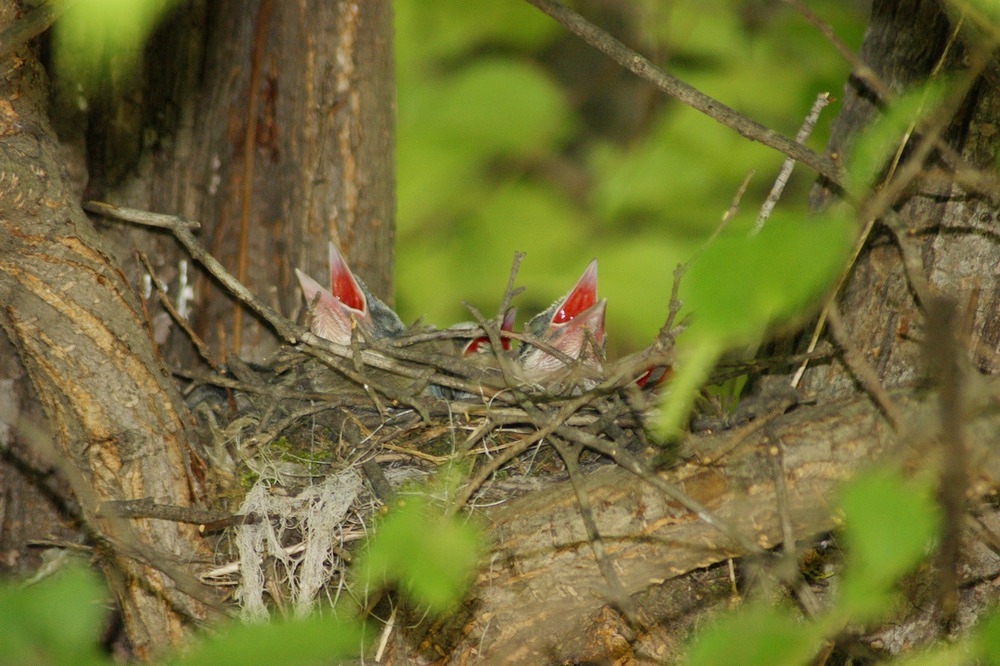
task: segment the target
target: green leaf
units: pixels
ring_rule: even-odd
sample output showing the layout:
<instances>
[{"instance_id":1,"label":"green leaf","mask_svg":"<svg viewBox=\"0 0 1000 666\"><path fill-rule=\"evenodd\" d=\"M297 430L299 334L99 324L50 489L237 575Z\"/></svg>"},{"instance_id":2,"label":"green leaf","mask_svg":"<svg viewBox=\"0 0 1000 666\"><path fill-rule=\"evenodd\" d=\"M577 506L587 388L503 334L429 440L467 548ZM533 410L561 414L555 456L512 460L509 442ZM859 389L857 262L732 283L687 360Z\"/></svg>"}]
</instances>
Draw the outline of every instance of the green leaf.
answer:
<instances>
[{"instance_id":1,"label":"green leaf","mask_svg":"<svg viewBox=\"0 0 1000 666\"><path fill-rule=\"evenodd\" d=\"M717 340L726 346L756 342L776 324L787 323L809 312L831 285L847 259L853 233L853 225L847 218L834 215L812 220L805 220L779 213L769 220L761 233L751 238L736 232L725 233L695 259L681 283L681 298L693 317L693 324L687 337L699 345L702 338Z\"/></svg>"},{"instance_id":2,"label":"green leaf","mask_svg":"<svg viewBox=\"0 0 1000 666\"><path fill-rule=\"evenodd\" d=\"M772 666L777 664L788 665L808 663L818 648L820 636L815 626L803 623L783 609L756 604L742 608L737 612L720 620L699 635L686 656L684 663L690 666Z\"/></svg>"},{"instance_id":3,"label":"green leaf","mask_svg":"<svg viewBox=\"0 0 1000 666\"><path fill-rule=\"evenodd\" d=\"M848 612L860 617L874 617L887 610L892 602L891 591L897 580L925 557L930 542L940 529L941 517L935 501L933 485L925 478L907 479L898 470L882 468L866 472L845 485L841 493L840 505L845 515L845 526L842 538L848 553L843 583L843 605Z\"/></svg>"},{"instance_id":4,"label":"green leaf","mask_svg":"<svg viewBox=\"0 0 1000 666\"><path fill-rule=\"evenodd\" d=\"M216 635L205 639L184 651L169 662L186 666L241 666L245 664L269 665L302 664L328 664L361 654L365 647L364 634L358 622L315 615L302 620L256 624L231 624Z\"/></svg>"},{"instance_id":5,"label":"green leaf","mask_svg":"<svg viewBox=\"0 0 1000 666\"><path fill-rule=\"evenodd\" d=\"M870 187L874 187L879 177L890 165L896 154L915 128L919 129L919 121L933 112L945 95L947 88L941 81L927 83L912 90L902 96L882 115L865 130L857 141L849 161L845 183L847 190L855 197L862 198Z\"/></svg>"},{"instance_id":6,"label":"green leaf","mask_svg":"<svg viewBox=\"0 0 1000 666\"><path fill-rule=\"evenodd\" d=\"M479 565L481 540L477 530L459 518L441 514L430 508L423 499L410 498L393 508L381 523L357 568L364 588L376 589L387 583L398 583L406 594L415 602L426 606L433 612L444 612L459 602Z\"/></svg>"},{"instance_id":7,"label":"green leaf","mask_svg":"<svg viewBox=\"0 0 1000 666\"><path fill-rule=\"evenodd\" d=\"M106 593L97 575L81 563L58 572L37 584L25 587L9 584L0 589L0 625L4 628L0 639L0 663L90 664L109 663L98 652L98 639L106 613L105 609Z\"/></svg>"},{"instance_id":8,"label":"green leaf","mask_svg":"<svg viewBox=\"0 0 1000 666\"><path fill-rule=\"evenodd\" d=\"M704 384L723 350L716 340L706 339L697 344L685 346L679 350L679 357L673 376L669 379L661 401L660 411L655 422L655 435L664 440L676 437L681 431L699 390Z\"/></svg>"},{"instance_id":9,"label":"green leaf","mask_svg":"<svg viewBox=\"0 0 1000 666\"><path fill-rule=\"evenodd\" d=\"M980 655L986 664L1000 664L1000 612L995 610L981 622L976 631L975 639L978 644L978 650Z\"/></svg>"},{"instance_id":10,"label":"green leaf","mask_svg":"<svg viewBox=\"0 0 1000 666\"><path fill-rule=\"evenodd\" d=\"M692 315L692 324L678 342L678 361L673 379L668 384L657 426L658 434L667 437L675 435L682 425L697 392L719 356L728 348L757 342L778 325L787 324L813 310L841 270L849 252L852 226L846 217L831 216L807 221L780 214L771 218L760 234L750 237L736 231L723 234L695 259L681 281L680 294L685 307Z\"/></svg>"}]
</instances>

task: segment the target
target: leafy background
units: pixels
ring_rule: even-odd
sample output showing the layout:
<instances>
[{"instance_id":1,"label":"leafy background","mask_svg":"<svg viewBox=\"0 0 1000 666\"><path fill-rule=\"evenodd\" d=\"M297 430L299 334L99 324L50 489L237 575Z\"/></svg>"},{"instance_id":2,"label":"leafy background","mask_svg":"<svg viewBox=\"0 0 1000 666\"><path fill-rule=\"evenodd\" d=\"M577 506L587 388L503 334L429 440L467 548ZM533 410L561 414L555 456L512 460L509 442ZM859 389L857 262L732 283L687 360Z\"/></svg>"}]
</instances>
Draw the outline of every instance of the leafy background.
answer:
<instances>
[{"instance_id":1,"label":"leafy background","mask_svg":"<svg viewBox=\"0 0 1000 666\"><path fill-rule=\"evenodd\" d=\"M521 321L565 293L592 257L600 259L601 295L608 298L609 355L613 357L648 344L665 318L674 266L688 259L716 227L748 172L756 172L742 203L748 225L766 196L782 157L662 95L583 43L526 2L474 0L397 3L395 10L398 78L398 185L397 306L406 322L421 316L440 327L471 318L461 303L464 299L488 315L496 312L516 249L527 252L517 282L528 289L517 300ZM730 106L787 135L793 137L817 94L826 90L838 98L850 69L829 43L790 5L780 2L721 0L577 1L577 10L670 72ZM866 16L863 3L820 0L808 4L855 51L860 44ZM780 203L786 214L802 216L814 174L799 168ZM826 109L809 143L821 152L839 106L836 102Z\"/></svg>"}]
</instances>

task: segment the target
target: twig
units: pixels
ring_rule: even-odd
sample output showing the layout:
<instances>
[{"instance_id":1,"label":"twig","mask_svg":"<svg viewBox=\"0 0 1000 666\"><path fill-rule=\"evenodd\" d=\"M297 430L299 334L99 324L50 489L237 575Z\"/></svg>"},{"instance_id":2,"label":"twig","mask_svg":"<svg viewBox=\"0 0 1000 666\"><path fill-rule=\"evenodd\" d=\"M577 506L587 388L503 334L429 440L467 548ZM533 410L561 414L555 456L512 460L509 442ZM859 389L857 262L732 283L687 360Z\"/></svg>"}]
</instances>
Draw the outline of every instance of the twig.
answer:
<instances>
[{"instance_id":1,"label":"twig","mask_svg":"<svg viewBox=\"0 0 1000 666\"><path fill-rule=\"evenodd\" d=\"M834 183L839 183L841 179L840 168L828 157L820 155L808 148L752 120L658 68L643 56L623 44L573 11L554 0L526 0L591 45L605 53L620 65L653 84L660 90L736 131L743 136L772 148L808 166Z\"/></svg>"},{"instance_id":2,"label":"twig","mask_svg":"<svg viewBox=\"0 0 1000 666\"><path fill-rule=\"evenodd\" d=\"M964 353L955 335L955 306L949 299L938 297L925 305L927 314L927 343L925 347L925 357L940 388L940 405L942 464L940 472L939 499L943 514L941 539L938 551L938 599L943 627L950 629L956 622L959 602L958 589L961 578L959 571L961 557L969 474L966 464L968 453L963 431L964 379L961 366Z\"/></svg>"},{"instance_id":3,"label":"twig","mask_svg":"<svg viewBox=\"0 0 1000 666\"><path fill-rule=\"evenodd\" d=\"M860 58L856 53L837 37L830 25L822 20L799 0L783 0L794 8L825 37L845 61L851 65L853 75L866 84L884 102L888 102L892 96L891 90L882 82L877 73Z\"/></svg>"},{"instance_id":4,"label":"twig","mask_svg":"<svg viewBox=\"0 0 1000 666\"><path fill-rule=\"evenodd\" d=\"M152 497L140 498L142 499L105 501L99 505L97 515L102 517L113 516L124 518L152 518L191 524L202 525L225 519L243 518L225 513L197 508L157 503Z\"/></svg>"},{"instance_id":5,"label":"twig","mask_svg":"<svg viewBox=\"0 0 1000 666\"><path fill-rule=\"evenodd\" d=\"M924 170L926 161L943 133L953 120L956 113L964 102L968 93L991 61L996 42L990 41L977 47L966 58L968 65L955 80L948 94L928 118L922 124L922 138L907 157L906 162L899 166L905 148L909 141L910 133L916 128L917 120L913 122L897 149L895 158L884 181L885 186L861 206L861 219L877 218L894 205L898 198ZM937 78L950 48L958 36L960 26L955 26L950 41L931 74L931 81Z\"/></svg>"},{"instance_id":6,"label":"twig","mask_svg":"<svg viewBox=\"0 0 1000 666\"><path fill-rule=\"evenodd\" d=\"M819 603L812 591L804 582L798 567L798 554L795 541L794 530L791 519L784 465L783 446L780 439L771 437L771 422L765 427L768 437L768 456L772 464L772 473L775 483L775 495L782 534L782 549L786 570L781 571L792 579L783 581L793 589L807 615L814 618L820 611Z\"/></svg>"},{"instance_id":7,"label":"twig","mask_svg":"<svg viewBox=\"0 0 1000 666\"><path fill-rule=\"evenodd\" d=\"M257 313L288 343L297 344L303 337L305 329L292 323L259 299L220 264L200 243L191 232L191 228L198 228L198 223L189 221L179 216L160 214L117 206L103 202L91 201L83 204L84 210L111 218L144 225L169 229L194 259L200 263L238 299Z\"/></svg>"},{"instance_id":8,"label":"twig","mask_svg":"<svg viewBox=\"0 0 1000 666\"><path fill-rule=\"evenodd\" d=\"M762 230L767 220L780 198L794 168L795 162L792 158L785 158L770 192L762 207L750 235L756 235ZM808 138L813 130L821 112L830 102L830 96L828 92L823 92L818 95L796 136L796 141L803 144Z\"/></svg>"},{"instance_id":9,"label":"twig","mask_svg":"<svg viewBox=\"0 0 1000 666\"><path fill-rule=\"evenodd\" d=\"M728 225L729 221L734 217L739 210L740 203L752 179L755 174L755 170L751 170L744 179L731 200L729 206L716 227L711 234L695 253L686 263L689 264L698 256L711 246Z\"/></svg>"},{"instance_id":10,"label":"twig","mask_svg":"<svg viewBox=\"0 0 1000 666\"><path fill-rule=\"evenodd\" d=\"M855 243L851 259L841 273L832 292L831 301L839 293L865 244L877 219L881 216L888 220L890 228L905 229L892 207L898 197L923 171L925 162L933 147L941 141L940 137L967 94L986 66L995 45L990 42L978 47L968 58L970 65L952 87L951 94L937 108L932 118L925 122L922 140L914 149L907 162L900 167L899 162L917 121L913 122L897 147L894 159L883 181L886 185L860 207L860 219L866 220L864 228ZM918 250L908 245L904 234L896 233L910 284L922 304L934 294L929 282L924 278ZM826 321L829 307L829 302L821 313L815 326L807 352L814 350ZM935 79L944 64L947 55L958 34L957 25L948 44L932 70L931 78ZM806 359L795 373L790 383L797 388L808 364Z\"/></svg>"},{"instance_id":11,"label":"twig","mask_svg":"<svg viewBox=\"0 0 1000 666\"><path fill-rule=\"evenodd\" d=\"M597 452L607 456L627 471L638 477L690 511L707 524L721 532L748 553L759 554L763 552L759 545L736 529L733 525L716 515L699 502L649 469L645 463L627 451L606 442L599 437L576 428L559 426L554 433L569 440L578 442Z\"/></svg>"},{"instance_id":12,"label":"twig","mask_svg":"<svg viewBox=\"0 0 1000 666\"><path fill-rule=\"evenodd\" d=\"M852 67L852 74L865 84L877 97L881 104L887 105L895 101L896 94L880 79L878 74L870 67L850 48L836 36L831 26L820 18L798 0L783 0L792 6L828 40L842 57ZM955 181L967 189L981 193L996 201L1000 201L1000 178L993 172L971 166L962 155L938 136L933 147L939 152L943 162L952 169ZM963 12L970 9L967 4L962 3Z\"/></svg>"}]
</instances>

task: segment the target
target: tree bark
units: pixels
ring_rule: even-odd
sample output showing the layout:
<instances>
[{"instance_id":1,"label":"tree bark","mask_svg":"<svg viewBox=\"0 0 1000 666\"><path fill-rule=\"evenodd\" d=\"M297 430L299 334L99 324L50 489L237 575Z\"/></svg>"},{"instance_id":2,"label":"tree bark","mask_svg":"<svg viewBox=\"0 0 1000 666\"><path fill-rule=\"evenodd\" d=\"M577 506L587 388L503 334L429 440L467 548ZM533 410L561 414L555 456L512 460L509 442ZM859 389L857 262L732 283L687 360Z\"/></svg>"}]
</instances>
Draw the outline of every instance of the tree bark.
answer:
<instances>
[{"instance_id":1,"label":"tree bark","mask_svg":"<svg viewBox=\"0 0 1000 666\"><path fill-rule=\"evenodd\" d=\"M924 373L922 341L926 339L925 306L906 273L901 243L910 246L932 293L954 301L962 315L957 323L976 370L992 375L1000 368L1000 285L994 270L1000 260L1000 244L995 242L998 197L954 178L961 165L994 173L998 142L995 130L1000 106L1000 61L993 56L952 114L941 122L942 140L955 154L934 150L918 176L891 204L906 227L893 233L889 224L877 222L838 299L851 340L887 386L914 381ZM966 30L955 33L956 25L935 0L880 0L873 4L872 15L861 56L893 94L899 94L930 78L935 67L940 67L939 77L952 76L957 82L967 73L969 56L978 48ZM843 109L834 124L829 151L848 163L854 141L878 114L876 97L867 85L853 78L845 88ZM855 379L839 361L827 366L814 366L806 374L801 388L822 398L847 395L857 390ZM922 140L924 134L919 127L909 142L903 161ZM816 205L823 205L831 196L828 190L817 192Z\"/></svg>"},{"instance_id":2,"label":"tree bark","mask_svg":"<svg viewBox=\"0 0 1000 666\"><path fill-rule=\"evenodd\" d=\"M1000 363L1000 283L994 274L1000 255L996 239L999 199L989 188L955 176L976 169L992 173L1000 135L995 131L1000 107L1000 62L993 56L950 115L939 120L942 140L952 150L938 149L912 172L910 181L889 204L905 225L893 232L890 222L877 222L838 299L852 348L858 349L886 387L911 385L927 376L926 357L949 353L925 347L931 335L922 298L944 298L958 304L962 341L976 371L994 375ZM871 461L915 443L923 464L946 454L934 438L940 431L938 403L899 393L890 396L902 416L903 432L897 435L860 386L855 371L839 357L830 365L811 365L802 385L805 395L816 396L817 408L798 409L728 449L730 435L689 441L692 456L665 476L768 549L781 542L773 473L767 450L780 443L789 495L789 512L796 538L808 538L835 526L831 508L837 484ZM566 483L519 500L490 515L495 548L460 627L449 625L430 635L424 645L446 646L447 663L462 663L473 656L497 663L612 657L595 632L601 607L613 600L592 556L572 488ZM722 535L626 472L615 469L589 475L586 486L604 545L627 593L634 595L695 568L746 554ZM961 80L977 47L969 32L960 31L934 0L876 0L861 56L895 94L929 78L935 67ZM835 124L829 152L846 163L854 140L879 113L873 92L853 77L845 87L844 106ZM974 485L959 490L964 498L996 488L998 460L990 450L973 448L964 459ZM967 442L994 442L999 424L993 417L973 422L967 403L961 411ZM937 599L930 598L928 614L915 624L932 629L917 632L900 620L909 642L933 640ZM966 617L973 618L987 605L980 594L965 600ZM925 134L919 127L904 154L903 167ZM963 392L970 401L979 383L967 373ZM922 294L912 282L923 274L930 288ZM818 207L834 195L829 188L816 193ZM917 258L916 265L905 266L904 249ZM972 548L966 548L963 562L972 561ZM775 379L787 385L788 374Z\"/></svg>"},{"instance_id":3,"label":"tree bark","mask_svg":"<svg viewBox=\"0 0 1000 666\"><path fill-rule=\"evenodd\" d=\"M916 461L933 449L940 431L938 397L902 390L894 395L910 427L902 435L894 432L875 404L863 397L797 409L770 422L753 424L739 431L693 438L679 465L661 475L765 550L782 543L781 511L790 522L796 540L808 540L837 526L832 510L838 486L864 466L889 455L900 460ZM472 657L491 663L536 663L603 656L588 628L597 623L604 606L614 603L607 582L596 565L571 484L564 482L512 501L487 516L493 543L490 562L478 577L475 596L466 604L465 613L446 625L434 628L424 642L449 655L446 663L464 663ZM605 548L626 593L633 596L694 570L748 554L746 550L641 479L617 467L605 467L586 476L586 489ZM969 440L988 442L1000 435L1000 416L987 409L986 391L978 410L970 410ZM979 493L993 487L1000 478L1000 459L985 449L977 451ZM776 494L778 468L787 489L787 507L783 510Z\"/></svg>"},{"instance_id":4,"label":"tree bark","mask_svg":"<svg viewBox=\"0 0 1000 666\"><path fill-rule=\"evenodd\" d=\"M202 222L201 241L235 275L276 310L293 316L303 308L294 267L318 277L327 271L327 240L336 240L353 267L375 294L391 304L395 202L394 138L395 108L391 5L387 2L279 2L272 0L193 2L190 9L179 13L152 39L144 80L106 100L90 120L89 152L104 156L86 194L123 206L182 215ZM188 274L195 291L189 317L194 331L207 342L217 363L234 351L247 360L264 361L279 347L268 327L241 309L229 294L195 266ZM112 228L104 236L135 285L140 285L142 269L132 258L137 248L146 252L159 278L176 300L186 257L169 236ZM196 360L186 334L173 326L155 302L150 302L151 317L164 325L156 331L167 358L186 365ZM144 108L130 130L139 137L126 142L110 129L137 96ZM145 144L139 156L122 156L113 146ZM107 171L117 161L137 166L124 174Z\"/></svg>"},{"instance_id":5,"label":"tree bark","mask_svg":"<svg viewBox=\"0 0 1000 666\"><path fill-rule=\"evenodd\" d=\"M22 434L35 451L59 468L74 490L86 528L96 540L101 563L123 610L126 629L136 654L143 659L183 637L190 623L207 617L204 605L179 591L175 580L148 563L190 562L198 556L198 536L192 528L162 521L137 521L128 526L98 513L102 501L151 496L184 506L191 504L197 482L190 473L187 430L177 389L164 370L145 327L138 302L121 273L101 251L101 243L68 183L57 142L46 117L47 81L37 59L25 47L4 63L0 88L0 218L5 241L0 248L0 302L4 302L0 323L13 343L49 420L48 433L37 424L19 423ZM16 17L12 2L0 6L0 26L8 26ZM130 558L140 552L144 560Z\"/></svg>"},{"instance_id":6,"label":"tree bark","mask_svg":"<svg viewBox=\"0 0 1000 666\"><path fill-rule=\"evenodd\" d=\"M92 99L85 110L67 89L57 90L50 109L48 79L32 50L26 47L0 65L0 215L7 240L0 249L0 297L5 305L1 323L24 367L4 358L3 422L18 424L19 461L2 467L5 492L18 500L2 503L4 527L28 523L37 527L19 532L24 537L60 533L26 512L38 506L79 513L84 531L95 548L123 614L126 635L137 658L148 658L180 640L209 614L205 605L184 593L211 598L190 576L190 564L205 556L194 528L161 520L120 520L99 509L104 501L144 499L181 506L215 501L202 486L200 459L189 449L188 414L156 348L162 344L171 364L193 362L192 346L152 297L143 303L133 292L141 290L144 270L134 254L143 250L177 307L187 259L168 235L99 220L95 227L80 210L80 195L201 220L203 239L234 273L272 305L292 315L302 302L291 269L298 266L319 277L326 271L326 240L336 238L373 291L386 298L391 281L394 201L391 9L388 2L207 2L191 0L152 38L141 77L112 82L108 96ZM231 350L261 361L277 347L273 336L252 316L239 314L228 294L187 266L188 287L194 281L193 329L207 340L217 363ZM43 487L39 498L16 488L44 485L47 465L73 489ZM17 20L17 2L0 2L0 29ZM33 401L44 405L51 435L28 415ZM31 379L31 397L15 384L21 374ZM9 541L11 563L27 547ZM15 532L3 529L4 546Z\"/></svg>"}]
</instances>

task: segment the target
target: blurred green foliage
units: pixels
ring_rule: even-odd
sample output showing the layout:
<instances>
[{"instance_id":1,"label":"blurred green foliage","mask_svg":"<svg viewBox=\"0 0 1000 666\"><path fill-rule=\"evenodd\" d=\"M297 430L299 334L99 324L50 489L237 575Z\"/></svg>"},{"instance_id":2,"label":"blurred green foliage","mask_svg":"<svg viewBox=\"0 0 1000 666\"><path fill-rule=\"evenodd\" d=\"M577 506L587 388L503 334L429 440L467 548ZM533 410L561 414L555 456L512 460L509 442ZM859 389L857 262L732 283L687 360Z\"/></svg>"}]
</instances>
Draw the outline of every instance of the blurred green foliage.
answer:
<instances>
[{"instance_id":1,"label":"blurred green foliage","mask_svg":"<svg viewBox=\"0 0 1000 666\"><path fill-rule=\"evenodd\" d=\"M79 89L82 93L91 94L133 75L141 64L147 38L164 14L177 5L177 0L76 0L66 3L66 13L53 25L53 60L60 84Z\"/></svg>"},{"instance_id":2,"label":"blurred green foliage","mask_svg":"<svg viewBox=\"0 0 1000 666\"><path fill-rule=\"evenodd\" d=\"M0 639L0 664L90 664L111 663L100 654L98 640L107 612L103 602L104 590L98 575L88 569L81 562L31 585L9 582L0 586L0 625L3 629Z\"/></svg>"},{"instance_id":3,"label":"blurred green foliage","mask_svg":"<svg viewBox=\"0 0 1000 666\"><path fill-rule=\"evenodd\" d=\"M515 250L527 251L517 282L528 289L518 300L523 319L565 293L591 257L601 259L601 294L607 298L610 357L647 345L665 319L674 266L688 259L718 224L743 179L752 169L757 172L741 206L754 212L764 200L782 157L668 98L621 69L529 5L520 1L436 0L395 5L398 73L398 184L397 301L406 321L423 315L440 327L471 318L460 303L465 299L487 314L498 308ZM579 11L671 72L727 104L792 137L818 93L829 90L837 98L849 69L818 31L786 4L756 0L644 0L628 3L593 1L575 3ZM866 17L858 4L821 0L809 4L851 47L859 45ZM799 167L780 206L789 216L803 215L813 174ZM809 144L822 151L836 104L826 110Z\"/></svg>"},{"instance_id":4,"label":"blurred green foliage","mask_svg":"<svg viewBox=\"0 0 1000 666\"><path fill-rule=\"evenodd\" d=\"M726 230L693 259L681 281L679 294L687 309L692 310L692 323L677 343L678 360L657 424L662 435L673 436L683 428L692 402L720 356L728 350L760 343L777 328L799 322L805 316L814 312L846 264L857 232L853 217L837 207L809 220L784 211L773 214L759 234L748 236L744 230Z\"/></svg>"},{"instance_id":5,"label":"blurred green foliage","mask_svg":"<svg viewBox=\"0 0 1000 666\"><path fill-rule=\"evenodd\" d=\"M393 584L405 593L410 601L435 613L442 613L450 609L461 600L479 565L483 540L481 534L463 518L447 515L439 508L431 507L421 496L413 496L395 506L379 525L376 535L354 569L359 578L359 590L374 591Z\"/></svg>"}]
</instances>

